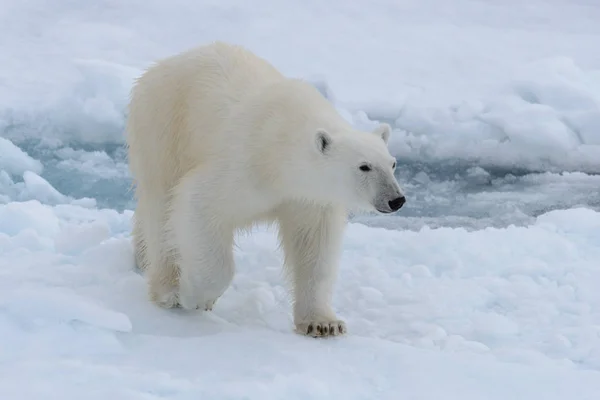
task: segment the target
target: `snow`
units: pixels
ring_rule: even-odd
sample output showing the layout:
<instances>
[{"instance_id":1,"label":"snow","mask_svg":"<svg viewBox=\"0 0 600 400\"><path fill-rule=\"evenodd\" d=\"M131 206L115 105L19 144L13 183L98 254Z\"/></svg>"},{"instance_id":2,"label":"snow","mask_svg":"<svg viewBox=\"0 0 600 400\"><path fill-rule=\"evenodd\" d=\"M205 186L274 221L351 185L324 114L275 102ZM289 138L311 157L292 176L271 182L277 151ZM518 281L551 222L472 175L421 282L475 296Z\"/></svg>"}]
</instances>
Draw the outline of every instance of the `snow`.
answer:
<instances>
[{"instance_id":1,"label":"snow","mask_svg":"<svg viewBox=\"0 0 600 400\"><path fill-rule=\"evenodd\" d=\"M600 119L600 56L596 50L598 7L588 1L530 1L525 5L515 0L505 1L503 7L490 1L457 0L449 3L438 0L415 1L337 2L326 5L313 1L247 3L240 1L213 2L196 5L187 0L175 0L169 3L130 1L125 4L106 0L89 7L66 1L53 8L40 0L25 2L11 1L0 21L6 33L0 40L2 47L11 49L12 57L0 73L0 79L5 81L0 106L11 131L25 123L27 133L18 128L14 135L92 142L122 142L123 114L131 82L150 62L196 44L217 38L240 42L271 61L286 74L327 82L341 107L348 108L351 114L366 112L369 117L390 119L401 134L395 136L392 149L402 158L436 161L455 159L487 165L520 166L534 170L582 170L599 173ZM322 17L321 23L313 23L316 14Z\"/></svg>"},{"instance_id":2,"label":"snow","mask_svg":"<svg viewBox=\"0 0 600 400\"><path fill-rule=\"evenodd\" d=\"M6 0L0 8L0 47L5 50L0 72L0 374L0 399L42 399L52 392L62 399L323 398L440 399L597 399L600 392L600 178L600 6L591 0L484 1L476 0L286 1L140 1L55 2ZM154 60L216 38L244 44L289 75L306 78L315 84L355 126L367 129L384 120L394 128L390 149L398 159L398 177L407 192L408 204L395 216L356 215L347 229L334 305L350 330L346 336L322 341L293 334L290 307L274 230L261 227L239 239L235 254L238 270L233 283L211 313L162 310L148 301L144 279L133 260L130 233L134 204L123 142L128 94L134 79Z\"/></svg>"},{"instance_id":3,"label":"snow","mask_svg":"<svg viewBox=\"0 0 600 400\"><path fill-rule=\"evenodd\" d=\"M475 101L467 101L444 110L428 111L410 104L406 105L395 118L396 126L405 131L404 135L396 138L393 147L399 157L406 159L428 159L432 161L458 159L484 166L496 166L509 167L515 165L532 170L573 170L600 173L598 153L600 152L600 71L596 70L590 73L583 71L569 58L559 57L527 65L523 72L518 73L505 88L492 96Z\"/></svg>"},{"instance_id":4,"label":"snow","mask_svg":"<svg viewBox=\"0 0 600 400\"><path fill-rule=\"evenodd\" d=\"M236 257L238 272L233 284L210 314L162 310L147 302L144 279L135 268L129 236L131 211L98 210L72 205L49 206L33 201L0 205L0 249L0 330L6 346L0 355L2 369L0 391L2 398L40 398L46 387L63 398L77 398L87 392L94 398L134 398L206 396L213 398L261 398L268 393L272 398L327 398L334 392L349 398L396 398L397 393L432 399L444 393L490 399L527 398L561 399L578 389L578 398L594 398L600 388L600 300L596 285L600 277L600 213L582 207L543 214L530 226L470 231L449 228L396 231L351 224L348 230L335 305L351 329L349 336L320 342L292 334L288 300L280 272L281 254L275 251L276 237L272 229L259 228L250 236L240 236Z\"/></svg>"}]
</instances>

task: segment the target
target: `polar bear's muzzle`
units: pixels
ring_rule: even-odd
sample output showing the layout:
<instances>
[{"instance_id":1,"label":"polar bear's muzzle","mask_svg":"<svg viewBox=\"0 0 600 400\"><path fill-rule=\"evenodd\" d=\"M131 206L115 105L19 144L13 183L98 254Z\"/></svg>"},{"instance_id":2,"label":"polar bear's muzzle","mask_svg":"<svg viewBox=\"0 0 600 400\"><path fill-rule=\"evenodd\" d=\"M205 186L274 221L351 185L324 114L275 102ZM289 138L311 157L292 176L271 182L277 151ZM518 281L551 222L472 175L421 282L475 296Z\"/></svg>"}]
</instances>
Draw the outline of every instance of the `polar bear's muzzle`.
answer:
<instances>
[{"instance_id":1,"label":"polar bear's muzzle","mask_svg":"<svg viewBox=\"0 0 600 400\"><path fill-rule=\"evenodd\" d=\"M400 187L393 174L389 174L383 171L381 171L379 178L379 190L375 197L373 204L375 208L378 212L386 214L396 212L406 203L406 199Z\"/></svg>"}]
</instances>

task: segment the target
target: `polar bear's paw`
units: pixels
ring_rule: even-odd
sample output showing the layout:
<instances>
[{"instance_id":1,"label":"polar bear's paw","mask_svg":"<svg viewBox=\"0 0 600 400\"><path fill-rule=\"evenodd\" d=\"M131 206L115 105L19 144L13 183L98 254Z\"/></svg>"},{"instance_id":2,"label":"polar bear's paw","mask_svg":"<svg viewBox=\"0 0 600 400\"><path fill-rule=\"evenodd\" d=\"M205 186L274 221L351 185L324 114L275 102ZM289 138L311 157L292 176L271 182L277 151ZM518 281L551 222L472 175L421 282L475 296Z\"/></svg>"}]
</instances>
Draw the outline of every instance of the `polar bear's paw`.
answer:
<instances>
[{"instance_id":1,"label":"polar bear's paw","mask_svg":"<svg viewBox=\"0 0 600 400\"><path fill-rule=\"evenodd\" d=\"M334 320L330 321L324 320L326 321L309 321L296 324L296 332L303 335L315 337L319 337L338 336L347 333L347 330L345 322L341 320Z\"/></svg>"},{"instance_id":2,"label":"polar bear's paw","mask_svg":"<svg viewBox=\"0 0 600 400\"><path fill-rule=\"evenodd\" d=\"M168 290L151 290L150 296L153 301L161 307L166 309L179 307L179 303L177 291L175 288Z\"/></svg>"},{"instance_id":3,"label":"polar bear's paw","mask_svg":"<svg viewBox=\"0 0 600 400\"><path fill-rule=\"evenodd\" d=\"M204 310L207 311L212 311L213 308L215 303L216 303L217 299L213 299L215 300L211 300L207 301L204 307Z\"/></svg>"},{"instance_id":4,"label":"polar bear's paw","mask_svg":"<svg viewBox=\"0 0 600 400\"><path fill-rule=\"evenodd\" d=\"M185 291L180 291L178 297L178 301L180 305L183 309L190 310L197 310L212 311L215 304L219 297L213 299L205 300L204 297L191 294L187 296Z\"/></svg>"}]
</instances>

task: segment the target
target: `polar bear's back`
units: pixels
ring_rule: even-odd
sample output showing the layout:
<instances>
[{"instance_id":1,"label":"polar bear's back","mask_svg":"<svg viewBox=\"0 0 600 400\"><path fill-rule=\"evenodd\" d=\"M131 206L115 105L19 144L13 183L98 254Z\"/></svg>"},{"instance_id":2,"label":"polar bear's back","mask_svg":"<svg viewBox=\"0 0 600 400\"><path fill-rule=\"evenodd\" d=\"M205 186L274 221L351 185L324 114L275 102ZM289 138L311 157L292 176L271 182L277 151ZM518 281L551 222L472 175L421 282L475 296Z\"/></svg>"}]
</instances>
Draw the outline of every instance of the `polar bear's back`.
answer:
<instances>
[{"instance_id":1,"label":"polar bear's back","mask_svg":"<svg viewBox=\"0 0 600 400\"><path fill-rule=\"evenodd\" d=\"M205 46L201 46L172 57L161 60L145 72L137 81L132 90L127 127L127 138L130 168L136 182L144 190L152 190L145 182L151 182L159 191L172 186L183 174L214 155L222 153L224 140L217 137L238 105L247 97L259 92L261 88L284 78L272 65L242 47L218 42Z\"/></svg>"}]
</instances>

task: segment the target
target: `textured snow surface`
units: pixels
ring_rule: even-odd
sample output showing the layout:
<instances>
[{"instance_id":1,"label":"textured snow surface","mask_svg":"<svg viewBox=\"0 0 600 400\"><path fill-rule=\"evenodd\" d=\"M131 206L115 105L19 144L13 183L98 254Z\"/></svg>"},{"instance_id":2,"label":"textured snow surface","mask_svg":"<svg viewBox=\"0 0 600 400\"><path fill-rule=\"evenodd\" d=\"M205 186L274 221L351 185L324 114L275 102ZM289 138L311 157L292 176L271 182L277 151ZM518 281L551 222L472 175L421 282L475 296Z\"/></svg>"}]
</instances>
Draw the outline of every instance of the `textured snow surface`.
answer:
<instances>
[{"instance_id":1,"label":"textured snow surface","mask_svg":"<svg viewBox=\"0 0 600 400\"><path fill-rule=\"evenodd\" d=\"M600 5L590 0L504 0L249 1L131 0L74 1L4 0L0 7L0 200L0 400L64 399L343 399L582 400L600 398L600 38ZM235 254L238 272L232 285L210 313L163 310L148 302L144 278L134 266L130 236L133 203L123 136L129 90L135 78L154 60L215 39L244 44L288 75L311 80L355 126L367 129L384 120L394 127L390 149L398 159L398 175L409 201L395 216L354 215L346 235L334 307L350 328L347 336L319 341L292 333L290 306L274 231L261 227L240 239Z\"/></svg>"},{"instance_id":2,"label":"textured snow surface","mask_svg":"<svg viewBox=\"0 0 600 400\"><path fill-rule=\"evenodd\" d=\"M280 271L281 258L273 231L259 228L250 236L241 237L235 254L239 273L212 313L161 310L147 301L144 280L135 269L129 235L131 213L69 205L51 206L32 201L0 205L0 330L4 345L0 353L0 397L8 399L42 398L48 390L62 398L199 398L328 398L334 394L350 398L430 398L441 396L494 399L521 398L565 399L577 392L577 398L595 399L600 390L600 296L596 285L600 278L600 213L581 208L542 214L531 227L492 228L470 232L460 228L423 229L418 232L385 230L352 223L347 232L335 305L339 315L348 322L349 336L319 341L291 333L290 305Z\"/></svg>"}]
</instances>

